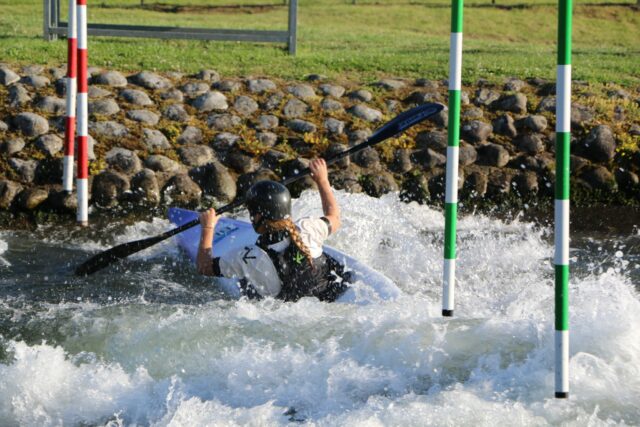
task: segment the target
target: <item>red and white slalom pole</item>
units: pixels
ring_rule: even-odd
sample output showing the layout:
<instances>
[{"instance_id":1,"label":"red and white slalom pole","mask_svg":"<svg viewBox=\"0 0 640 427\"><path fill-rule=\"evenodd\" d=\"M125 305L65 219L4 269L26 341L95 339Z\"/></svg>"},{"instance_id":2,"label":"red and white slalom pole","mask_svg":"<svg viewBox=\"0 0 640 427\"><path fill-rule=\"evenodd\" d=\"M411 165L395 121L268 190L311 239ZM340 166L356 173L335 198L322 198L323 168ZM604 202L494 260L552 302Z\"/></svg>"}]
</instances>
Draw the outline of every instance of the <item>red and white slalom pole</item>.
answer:
<instances>
[{"instance_id":1,"label":"red and white slalom pole","mask_svg":"<svg viewBox=\"0 0 640 427\"><path fill-rule=\"evenodd\" d=\"M76 124L76 99L77 85L76 81L77 69L77 43L76 0L69 0L68 21L68 39L67 37L68 49L67 78L66 85L66 108L65 131L63 181L63 190L69 192L73 192L74 143Z\"/></svg>"},{"instance_id":2,"label":"red and white slalom pole","mask_svg":"<svg viewBox=\"0 0 640 427\"><path fill-rule=\"evenodd\" d=\"M77 222L81 225L88 225L88 90L87 55L87 11L86 0L77 0L77 20L78 42L77 56L78 64L78 88L77 111L78 129L77 142L78 148L77 171Z\"/></svg>"}]
</instances>

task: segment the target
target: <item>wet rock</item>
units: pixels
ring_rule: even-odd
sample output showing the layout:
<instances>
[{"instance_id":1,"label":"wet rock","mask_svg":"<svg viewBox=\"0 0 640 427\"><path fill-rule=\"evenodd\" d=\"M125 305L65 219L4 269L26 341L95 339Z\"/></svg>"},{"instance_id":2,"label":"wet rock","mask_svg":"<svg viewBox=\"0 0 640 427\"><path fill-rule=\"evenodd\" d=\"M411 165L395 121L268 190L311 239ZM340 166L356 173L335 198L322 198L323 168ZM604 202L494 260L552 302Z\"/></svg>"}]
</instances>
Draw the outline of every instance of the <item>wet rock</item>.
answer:
<instances>
[{"instance_id":1,"label":"wet rock","mask_svg":"<svg viewBox=\"0 0 640 427\"><path fill-rule=\"evenodd\" d=\"M15 138L11 138L4 141L0 143L0 153L10 156L23 150L25 146L25 141L21 138L17 137Z\"/></svg>"},{"instance_id":2,"label":"wet rock","mask_svg":"<svg viewBox=\"0 0 640 427\"><path fill-rule=\"evenodd\" d=\"M146 148L151 151L158 150L163 150L171 148L171 145L164 134L160 131L153 129L149 129L145 128L143 131L143 143Z\"/></svg>"},{"instance_id":3,"label":"wet rock","mask_svg":"<svg viewBox=\"0 0 640 427\"><path fill-rule=\"evenodd\" d=\"M8 180L4 179L0 179L0 209L6 210L10 208L13 202L16 197L22 190L22 186L15 182Z\"/></svg>"},{"instance_id":4,"label":"wet rock","mask_svg":"<svg viewBox=\"0 0 640 427\"><path fill-rule=\"evenodd\" d=\"M394 151L394 155L391 166L392 170L399 173L405 173L411 170L413 166L411 159L412 150L408 149L397 149Z\"/></svg>"},{"instance_id":5,"label":"wet rock","mask_svg":"<svg viewBox=\"0 0 640 427\"><path fill-rule=\"evenodd\" d=\"M420 204L426 204L430 199L430 195L427 177L423 174L410 172L410 173L405 174L400 193L400 199L405 202L416 202Z\"/></svg>"},{"instance_id":6,"label":"wet rock","mask_svg":"<svg viewBox=\"0 0 640 427\"><path fill-rule=\"evenodd\" d=\"M256 134L256 137L261 144L265 146L271 147L275 145L277 142L278 137L275 133L269 132L260 132Z\"/></svg>"},{"instance_id":7,"label":"wet rock","mask_svg":"<svg viewBox=\"0 0 640 427\"><path fill-rule=\"evenodd\" d=\"M186 174L179 174L170 178L162 189L162 198L165 204L191 207L196 206L199 204L202 193L202 191L198 185Z\"/></svg>"},{"instance_id":8,"label":"wet rock","mask_svg":"<svg viewBox=\"0 0 640 427\"><path fill-rule=\"evenodd\" d=\"M227 166L240 173L247 173L255 171L259 166L257 161L251 156L241 152L237 151L230 151L224 158L224 164Z\"/></svg>"},{"instance_id":9,"label":"wet rock","mask_svg":"<svg viewBox=\"0 0 640 427\"><path fill-rule=\"evenodd\" d=\"M324 121L323 126L330 133L336 135L340 135L344 133L345 123L342 121L338 120L334 118L329 118Z\"/></svg>"},{"instance_id":10,"label":"wet rock","mask_svg":"<svg viewBox=\"0 0 640 427\"><path fill-rule=\"evenodd\" d=\"M596 162L609 162L615 157L616 143L615 138L609 126L605 125L599 125L592 129L584 140L580 144L581 151L586 158Z\"/></svg>"},{"instance_id":11,"label":"wet rock","mask_svg":"<svg viewBox=\"0 0 640 427\"><path fill-rule=\"evenodd\" d=\"M472 171L466 178L462 189L461 196L464 198L481 198L486 194L488 185L488 175L483 171Z\"/></svg>"},{"instance_id":12,"label":"wet rock","mask_svg":"<svg viewBox=\"0 0 640 427\"><path fill-rule=\"evenodd\" d=\"M254 112L258 110L259 107L257 102L251 98L247 96L242 95L237 97L234 103L234 108L241 116L246 117L251 116Z\"/></svg>"},{"instance_id":13,"label":"wet rock","mask_svg":"<svg viewBox=\"0 0 640 427\"><path fill-rule=\"evenodd\" d=\"M305 103L299 99L293 98L288 101L283 108L283 112L286 118L293 119L303 117L309 110L309 106Z\"/></svg>"},{"instance_id":14,"label":"wet rock","mask_svg":"<svg viewBox=\"0 0 640 427\"><path fill-rule=\"evenodd\" d=\"M237 181L237 192L239 196L244 197L249 188L254 184L260 181L267 180L279 181L279 177L271 170L263 168L257 171L241 175Z\"/></svg>"},{"instance_id":15,"label":"wet rock","mask_svg":"<svg viewBox=\"0 0 640 427\"><path fill-rule=\"evenodd\" d=\"M36 108L40 110L48 113L60 115L65 114L66 110L66 101L63 99L51 96L45 96L36 104Z\"/></svg>"},{"instance_id":16,"label":"wet rock","mask_svg":"<svg viewBox=\"0 0 640 427\"><path fill-rule=\"evenodd\" d=\"M138 122L154 126L159 122L160 116L157 114L148 110L131 110L127 112L127 117L132 120Z\"/></svg>"},{"instance_id":17,"label":"wet rock","mask_svg":"<svg viewBox=\"0 0 640 427\"><path fill-rule=\"evenodd\" d=\"M514 120L509 114L503 114L492 122L493 129L494 133L512 138L517 136L517 131Z\"/></svg>"},{"instance_id":18,"label":"wet rock","mask_svg":"<svg viewBox=\"0 0 640 427\"><path fill-rule=\"evenodd\" d=\"M195 167L203 166L211 162L216 159L215 153L210 147L203 145L187 145L180 148L178 152L182 162L188 166Z\"/></svg>"},{"instance_id":19,"label":"wet rock","mask_svg":"<svg viewBox=\"0 0 640 427\"><path fill-rule=\"evenodd\" d=\"M62 150L64 144L62 138L54 134L47 134L39 137L35 142L36 147L45 154L52 157L53 156Z\"/></svg>"},{"instance_id":20,"label":"wet rock","mask_svg":"<svg viewBox=\"0 0 640 427\"><path fill-rule=\"evenodd\" d=\"M218 82L220 79L219 73L215 70L207 69L203 70L201 70L195 77L200 80L203 80L211 83Z\"/></svg>"},{"instance_id":21,"label":"wet rock","mask_svg":"<svg viewBox=\"0 0 640 427\"><path fill-rule=\"evenodd\" d=\"M287 127L288 127L295 132L302 133L312 133L317 131L316 125L310 122L299 119L295 119L287 122Z\"/></svg>"},{"instance_id":22,"label":"wet rock","mask_svg":"<svg viewBox=\"0 0 640 427\"><path fill-rule=\"evenodd\" d=\"M207 122L208 126L212 129L220 131L227 131L232 129L242 124L242 120L238 116L227 114L213 114L208 117Z\"/></svg>"},{"instance_id":23,"label":"wet rock","mask_svg":"<svg viewBox=\"0 0 640 427\"><path fill-rule=\"evenodd\" d=\"M212 147L217 151L223 151L227 150L235 145L241 138L237 135L232 133L223 132L216 135L212 144Z\"/></svg>"},{"instance_id":24,"label":"wet rock","mask_svg":"<svg viewBox=\"0 0 640 427\"><path fill-rule=\"evenodd\" d=\"M459 149L459 165L462 167L470 165L476 162L478 156L476 148L474 146L463 141L460 142Z\"/></svg>"},{"instance_id":25,"label":"wet rock","mask_svg":"<svg viewBox=\"0 0 640 427\"><path fill-rule=\"evenodd\" d=\"M509 170L498 169L492 171L488 176L487 195L492 196L498 196L504 194L510 193L512 180L515 174L514 172Z\"/></svg>"},{"instance_id":26,"label":"wet rock","mask_svg":"<svg viewBox=\"0 0 640 427\"><path fill-rule=\"evenodd\" d=\"M91 80L93 84L103 85L113 87L126 87L128 83L124 75L116 71L103 71L93 76Z\"/></svg>"},{"instance_id":27,"label":"wet rock","mask_svg":"<svg viewBox=\"0 0 640 427\"><path fill-rule=\"evenodd\" d=\"M287 89L288 92L297 98L305 100L311 100L316 98L316 96L314 88L308 85L304 84L297 84L299 85L289 86Z\"/></svg>"},{"instance_id":28,"label":"wet rock","mask_svg":"<svg viewBox=\"0 0 640 427\"><path fill-rule=\"evenodd\" d=\"M393 177L393 175L386 171L382 171L378 173L367 175L362 179L362 188L367 194L373 197L379 197L390 192L394 192L399 191L399 188Z\"/></svg>"},{"instance_id":29,"label":"wet rock","mask_svg":"<svg viewBox=\"0 0 640 427\"><path fill-rule=\"evenodd\" d=\"M350 193L360 193L363 191L359 181L358 177L353 170L349 169L340 169L329 172L329 179L332 186L333 187L338 190L342 190L346 191Z\"/></svg>"},{"instance_id":30,"label":"wet rock","mask_svg":"<svg viewBox=\"0 0 640 427\"><path fill-rule=\"evenodd\" d=\"M412 155L412 160L417 164L421 166L425 169L432 169L446 164L446 156L435 151L429 148L424 149L415 151Z\"/></svg>"},{"instance_id":31,"label":"wet rock","mask_svg":"<svg viewBox=\"0 0 640 427\"><path fill-rule=\"evenodd\" d=\"M161 199L158 181L154 172L149 169L144 169L132 177L130 186L132 194L133 201L137 203L144 203L153 206L158 205Z\"/></svg>"},{"instance_id":32,"label":"wet rock","mask_svg":"<svg viewBox=\"0 0 640 427\"><path fill-rule=\"evenodd\" d=\"M241 89L242 85L239 82L231 80L224 80L214 84L214 88L220 91L225 92L235 92Z\"/></svg>"},{"instance_id":33,"label":"wet rock","mask_svg":"<svg viewBox=\"0 0 640 427\"><path fill-rule=\"evenodd\" d=\"M345 92L345 88L341 86L337 85L327 84L323 84L319 86L319 88L320 92L325 96L330 96L334 98L339 98L343 96Z\"/></svg>"},{"instance_id":34,"label":"wet rock","mask_svg":"<svg viewBox=\"0 0 640 427\"><path fill-rule=\"evenodd\" d=\"M352 156L353 161L359 166L365 168L376 169L380 167L380 158L378 153L373 147L367 147L359 151Z\"/></svg>"},{"instance_id":35,"label":"wet rock","mask_svg":"<svg viewBox=\"0 0 640 427\"><path fill-rule=\"evenodd\" d=\"M192 126L187 126L180 135L177 139L177 144L200 144L203 140L203 136L202 132L199 128Z\"/></svg>"},{"instance_id":36,"label":"wet rock","mask_svg":"<svg viewBox=\"0 0 640 427\"><path fill-rule=\"evenodd\" d=\"M640 184L640 179L637 174L631 171L618 168L615 172L615 178L618 185L620 189L624 191L633 192L637 192Z\"/></svg>"},{"instance_id":37,"label":"wet rock","mask_svg":"<svg viewBox=\"0 0 640 427\"><path fill-rule=\"evenodd\" d=\"M220 92L216 91L214 92L209 92L205 94L199 96L193 101L192 106L201 112L207 112L215 110L218 111L224 111L228 109L228 105L226 96Z\"/></svg>"},{"instance_id":38,"label":"wet rock","mask_svg":"<svg viewBox=\"0 0 640 427\"><path fill-rule=\"evenodd\" d=\"M182 92L180 90L176 89L169 89L169 90L162 92L159 94L161 99L167 101L172 101L178 103L182 103L184 100L184 96Z\"/></svg>"},{"instance_id":39,"label":"wet rock","mask_svg":"<svg viewBox=\"0 0 640 427\"><path fill-rule=\"evenodd\" d=\"M489 106L500 98L500 93L494 90L486 88L481 88L476 91L475 96L474 103L478 106Z\"/></svg>"},{"instance_id":40,"label":"wet rock","mask_svg":"<svg viewBox=\"0 0 640 427\"><path fill-rule=\"evenodd\" d=\"M263 110L267 111L271 111L280 109L280 107L284 99L284 94L277 92L272 94L267 97L266 101L261 104Z\"/></svg>"},{"instance_id":41,"label":"wet rock","mask_svg":"<svg viewBox=\"0 0 640 427\"><path fill-rule=\"evenodd\" d=\"M512 185L515 191L517 191L520 195L525 196L535 194L537 193L539 189L538 179L536 173L531 171L524 171L514 177L512 181Z\"/></svg>"},{"instance_id":42,"label":"wet rock","mask_svg":"<svg viewBox=\"0 0 640 427\"><path fill-rule=\"evenodd\" d=\"M528 154L534 155L541 152L545 151L545 139L544 135L538 134L527 134L517 137L513 142L517 149Z\"/></svg>"},{"instance_id":43,"label":"wet rock","mask_svg":"<svg viewBox=\"0 0 640 427\"><path fill-rule=\"evenodd\" d=\"M191 170L190 174L203 190L204 194L212 196L218 200L224 202L230 202L236 197L237 191L236 183L226 167L216 160L205 165Z\"/></svg>"},{"instance_id":44,"label":"wet rock","mask_svg":"<svg viewBox=\"0 0 640 427\"><path fill-rule=\"evenodd\" d=\"M53 190L49 192L49 196L47 200L47 204L56 211L64 213L73 213L77 212L77 195L69 192Z\"/></svg>"},{"instance_id":45,"label":"wet rock","mask_svg":"<svg viewBox=\"0 0 640 427\"><path fill-rule=\"evenodd\" d=\"M327 112L337 112L344 111L344 109L341 103L333 99L327 98L323 99L323 100L320 105L323 110Z\"/></svg>"},{"instance_id":46,"label":"wet rock","mask_svg":"<svg viewBox=\"0 0 640 427\"><path fill-rule=\"evenodd\" d=\"M99 99L113 96L113 93L107 90L100 87L94 86L89 86L88 91L88 98L91 99Z\"/></svg>"},{"instance_id":47,"label":"wet rock","mask_svg":"<svg viewBox=\"0 0 640 427\"><path fill-rule=\"evenodd\" d=\"M416 147L419 149L423 149L430 148L438 152L442 153L446 152L447 147L448 143L448 136L446 132L438 131L421 131L416 137Z\"/></svg>"},{"instance_id":48,"label":"wet rock","mask_svg":"<svg viewBox=\"0 0 640 427\"><path fill-rule=\"evenodd\" d=\"M541 132L546 129L548 124L547 120L544 116L540 115L530 115L526 117L517 121L515 124L517 128L525 129L529 130L533 132Z\"/></svg>"},{"instance_id":49,"label":"wet rock","mask_svg":"<svg viewBox=\"0 0 640 427\"><path fill-rule=\"evenodd\" d=\"M50 85L50 80L44 76L36 75L29 75L24 77L19 81L26 86L30 86L37 90L42 89Z\"/></svg>"},{"instance_id":50,"label":"wet rock","mask_svg":"<svg viewBox=\"0 0 640 427\"><path fill-rule=\"evenodd\" d=\"M373 98L373 96L371 92L367 90L361 89L349 93L348 96L350 100L358 102L370 102Z\"/></svg>"},{"instance_id":51,"label":"wet rock","mask_svg":"<svg viewBox=\"0 0 640 427\"><path fill-rule=\"evenodd\" d=\"M142 164L137 154L127 149L116 147L106 153L105 158L108 165L113 169L128 175L132 175L138 172L142 169Z\"/></svg>"},{"instance_id":52,"label":"wet rock","mask_svg":"<svg viewBox=\"0 0 640 427\"><path fill-rule=\"evenodd\" d=\"M250 92L255 93L261 93L273 91L277 88L274 82L270 80L266 79L249 79L247 82L247 86Z\"/></svg>"},{"instance_id":53,"label":"wet rock","mask_svg":"<svg viewBox=\"0 0 640 427\"><path fill-rule=\"evenodd\" d=\"M116 206L118 204L118 200L130 189L129 179L124 175L115 171L107 170L95 176L92 182L92 188L91 192L92 200L98 207L108 208Z\"/></svg>"},{"instance_id":54,"label":"wet rock","mask_svg":"<svg viewBox=\"0 0 640 427\"><path fill-rule=\"evenodd\" d=\"M268 130L277 128L279 124L279 120L277 116L271 115L261 115L258 119L258 123L256 124L256 128L262 130Z\"/></svg>"},{"instance_id":55,"label":"wet rock","mask_svg":"<svg viewBox=\"0 0 640 427\"><path fill-rule=\"evenodd\" d=\"M491 134L493 130L492 125L476 120L472 120L472 121L464 123L461 128L461 132L462 136L465 140L473 143L477 143L481 142L486 141Z\"/></svg>"},{"instance_id":56,"label":"wet rock","mask_svg":"<svg viewBox=\"0 0 640 427\"><path fill-rule=\"evenodd\" d=\"M477 149L478 155L477 163L481 165L501 167L505 166L509 162L510 158L509 152L503 147L497 144L490 143L479 146Z\"/></svg>"},{"instance_id":57,"label":"wet rock","mask_svg":"<svg viewBox=\"0 0 640 427\"><path fill-rule=\"evenodd\" d=\"M161 89L167 89L172 87L172 83L167 79L157 74L147 71L143 71L130 77L129 80L132 84L137 85L143 87L147 89L152 89L156 90Z\"/></svg>"},{"instance_id":58,"label":"wet rock","mask_svg":"<svg viewBox=\"0 0 640 427\"><path fill-rule=\"evenodd\" d=\"M174 161L163 155L151 155L147 157L144 163L145 167L154 171L155 172L162 172L175 173L180 171L182 167L178 162Z\"/></svg>"},{"instance_id":59,"label":"wet rock","mask_svg":"<svg viewBox=\"0 0 640 427\"><path fill-rule=\"evenodd\" d=\"M414 104L420 104L440 101L441 97L439 93L435 92L428 92L414 91L407 97L404 100L405 103Z\"/></svg>"},{"instance_id":60,"label":"wet rock","mask_svg":"<svg viewBox=\"0 0 640 427\"><path fill-rule=\"evenodd\" d=\"M108 99L99 99L88 103L89 114L101 115L106 116L112 116L120 111L118 104L112 99L106 98Z\"/></svg>"},{"instance_id":61,"label":"wet rock","mask_svg":"<svg viewBox=\"0 0 640 427\"><path fill-rule=\"evenodd\" d=\"M5 67L0 67L0 83L4 86L9 86L19 81L20 80L20 76L16 73L10 69Z\"/></svg>"},{"instance_id":62,"label":"wet rock","mask_svg":"<svg viewBox=\"0 0 640 427\"><path fill-rule=\"evenodd\" d=\"M206 83L200 82L190 82L180 87L180 89L183 93L189 97L195 97L207 93L210 89L210 85Z\"/></svg>"},{"instance_id":63,"label":"wet rock","mask_svg":"<svg viewBox=\"0 0 640 427\"><path fill-rule=\"evenodd\" d=\"M18 195L17 200L18 205L21 209L28 210L34 210L39 206L46 201L49 196L49 192L45 189L35 187L37 188L28 188L23 191Z\"/></svg>"},{"instance_id":64,"label":"wet rock","mask_svg":"<svg viewBox=\"0 0 640 427\"><path fill-rule=\"evenodd\" d=\"M355 145L365 141L366 139L370 137L372 133L370 129L358 129L349 133L349 142Z\"/></svg>"},{"instance_id":65,"label":"wet rock","mask_svg":"<svg viewBox=\"0 0 640 427\"><path fill-rule=\"evenodd\" d=\"M17 129L25 135L29 137L35 137L47 133L49 130L49 122L43 117L34 113L25 112L17 115L14 119L14 124Z\"/></svg>"},{"instance_id":66,"label":"wet rock","mask_svg":"<svg viewBox=\"0 0 640 427\"><path fill-rule=\"evenodd\" d=\"M127 89L120 92L120 97L125 101L130 104L140 106L148 106L153 105L153 102L148 95L144 92L139 90L131 89Z\"/></svg>"},{"instance_id":67,"label":"wet rock","mask_svg":"<svg viewBox=\"0 0 640 427\"><path fill-rule=\"evenodd\" d=\"M180 122L187 122L190 117L182 104L172 104L165 108L162 113L164 117L170 120Z\"/></svg>"},{"instance_id":68,"label":"wet rock","mask_svg":"<svg viewBox=\"0 0 640 427\"><path fill-rule=\"evenodd\" d=\"M335 143L331 143L325 152L324 157L327 158L331 158L348 149L348 147L342 144L333 142ZM334 163L336 167L341 168L348 168L350 164L350 157L346 156L339 160Z\"/></svg>"},{"instance_id":69,"label":"wet rock","mask_svg":"<svg viewBox=\"0 0 640 427\"><path fill-rule=\"evenodd\" d=\"M600 166L592 166L584 169L582 173L579 176L582 181L586 183L589 188L596 190L607 191L617 191L617 184L614 176L606 167Z\"/></svg>"},{"instance_id":70,"label":"wet rock","mask_svg":"<svg viewBox=\"0 0 640 427\"><path fill-rule=\"evenodd\" d=\"M20 84L16 84L9 87L9 103L10 107L14 108L21 107L27 104L31 101L31 97L29 95L27 90Z\"/></svg>"},{"instance_id":71,"label":"wet rock","mask_svg":"<svg viewBox=\"0 0 640 427\"><path fill-rule=\"evenodd\" d=\"M89 127L90 131L95 135L110 139L116 139L126 137L129 133L128 129L123 125L117 122L113 121L106 121L104 122L90 122Z\"/></svg>"},{"instance_id":72,"label":"wet rock","mask_svg":"<svg viewBox=\"0 0 640 427\"><path fill-rule=\"evenodd\" d=\"M273 150L268 150L262 157L262 167L273 170L278 170L281 164L285 162L288 158L287 154L279 151Z\"/></svg>"},{"instance_id":73,"label":"wet rock","mask_svg":"<svg viewBox=\"0 0 640 427\"><path fill-rule=\"evenodd\" d=\"M527 98L524 94L520 93L509 95L503 95L496 101L491 104L491 108L502 111L507 111L512 112L518 114L525 114L527 111Z\"/></svg>"},{"instance_id":74,"label":"wet rock","mask_svg":"<svg viewBox=\"0 0 640 427\"><path fill-rule=\"evenodd\" d=\"M349 109L349 112L356 117L369 122L377 122L382 121L383 115L380 111L366 106L362 104L359 104Z\"/></svg>"},{"instance_id":75,"label":"wet rock","mask_svg":"<svg viewBox=\"0 0 640 427\"><path fill-rule=\"evenodd\" d=\"M380 87L386 90L396 90L404 88L406 85L406 83L402 81L398 80L390 79L384 79L379 81L374 85Z\"/></svg>"}]
</instances>

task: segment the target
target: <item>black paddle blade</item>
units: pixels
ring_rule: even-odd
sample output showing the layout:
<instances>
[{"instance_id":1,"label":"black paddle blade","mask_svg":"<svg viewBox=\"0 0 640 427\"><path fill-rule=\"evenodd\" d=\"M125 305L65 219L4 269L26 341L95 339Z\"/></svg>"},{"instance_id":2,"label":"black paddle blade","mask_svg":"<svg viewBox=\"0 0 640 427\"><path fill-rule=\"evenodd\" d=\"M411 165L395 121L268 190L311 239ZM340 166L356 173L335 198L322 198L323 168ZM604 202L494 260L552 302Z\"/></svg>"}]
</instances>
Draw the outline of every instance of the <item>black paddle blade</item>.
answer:
<instances>
[{"instance_id":1,"label":"black paddle blade","mask_svg":"<svg viewBox=\"0 0 640 427\"><path fill-rule=\"evenodd\" d=\"M106 251L100 253L89 259L75 269L75 276L87 276L92 274L123 258L152 246L167 238L163 235L153 237L118 245Z\"/></svg>"}]
</instances>

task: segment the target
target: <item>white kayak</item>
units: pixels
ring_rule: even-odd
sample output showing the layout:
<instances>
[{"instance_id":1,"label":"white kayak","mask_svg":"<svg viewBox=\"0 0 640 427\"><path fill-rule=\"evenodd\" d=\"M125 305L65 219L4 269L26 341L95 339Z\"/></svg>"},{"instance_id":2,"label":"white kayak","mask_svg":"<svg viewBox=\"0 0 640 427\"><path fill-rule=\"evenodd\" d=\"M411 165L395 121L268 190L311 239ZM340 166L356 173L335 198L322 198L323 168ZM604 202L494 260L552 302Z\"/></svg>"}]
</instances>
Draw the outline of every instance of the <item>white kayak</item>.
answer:
<instances>
[{"instance_id":1,"label":"white kayak","mask_svg":"<svg viewBox=\"0 0 640 427\"><path fill-rule=\"evenodd\" d=\"M335 249L325 245L323 248L324 252L343 264L346 271L351 272L350 286L337 300L338 302L359 303L367 303L382 300L391 300L397 298L401 293L400 289L390 279L353 258ZM250 223L243 221L223 217L219 221L215 230L213 248L213 256L222 257L228 253L233 253L248 245L254 244L258 236ZM199 225L181 233L176 236L179 246L184 250L195 265L197 254L201 229ZM169 208L168 217L171 222L178 226L194 220L198 218L198 213L190 210L175 208ZM224 293L234 298L242 297L238 280L218 278L217 282Z\"/></svg>"}]
</instances>

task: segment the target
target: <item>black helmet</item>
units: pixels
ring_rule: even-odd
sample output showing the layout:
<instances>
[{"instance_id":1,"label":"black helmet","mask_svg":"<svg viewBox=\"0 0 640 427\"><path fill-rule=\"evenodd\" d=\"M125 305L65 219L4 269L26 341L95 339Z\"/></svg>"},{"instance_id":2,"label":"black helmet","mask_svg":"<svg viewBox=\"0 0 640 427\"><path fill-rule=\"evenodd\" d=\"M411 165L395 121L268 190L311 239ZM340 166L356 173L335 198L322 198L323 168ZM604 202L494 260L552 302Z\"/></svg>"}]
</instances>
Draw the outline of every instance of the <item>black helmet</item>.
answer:
<instances>
[{"instance_id":1,"label":"black helmet","mask_svg":"<svg viewBox=\"0 0 640 427\"><path fill-rule=\"evenodd\" d=\"M259 213L263 216L261 219L268 220L277 220L289 218L291 215L291 196L289 191L283 184L273 181L266 180L255 183L248 191L246 197L246 205L252 217Z\"/></svg>"}]
</instances>

